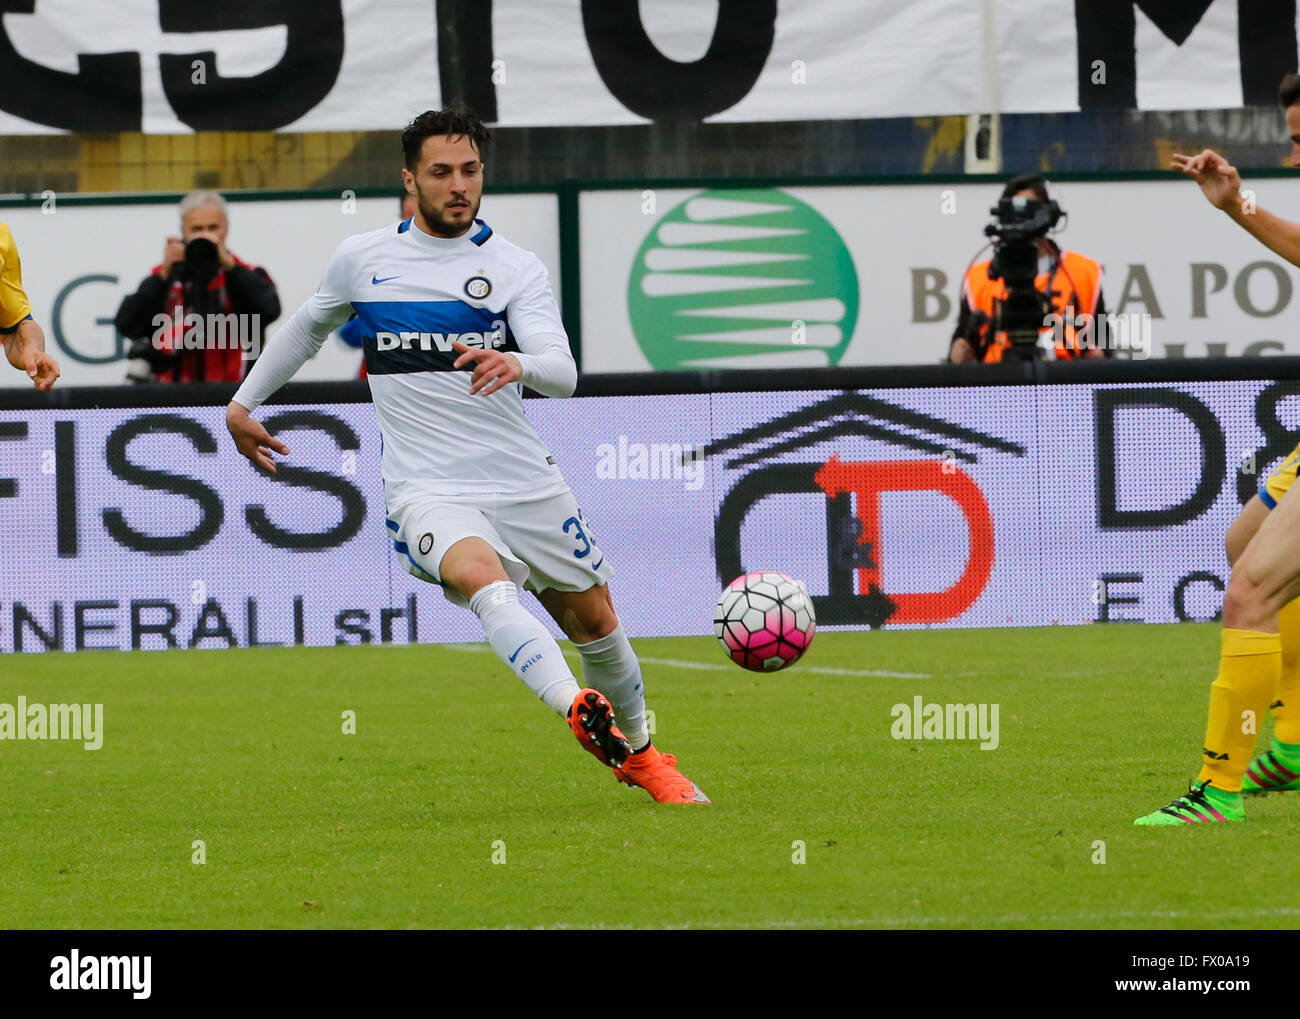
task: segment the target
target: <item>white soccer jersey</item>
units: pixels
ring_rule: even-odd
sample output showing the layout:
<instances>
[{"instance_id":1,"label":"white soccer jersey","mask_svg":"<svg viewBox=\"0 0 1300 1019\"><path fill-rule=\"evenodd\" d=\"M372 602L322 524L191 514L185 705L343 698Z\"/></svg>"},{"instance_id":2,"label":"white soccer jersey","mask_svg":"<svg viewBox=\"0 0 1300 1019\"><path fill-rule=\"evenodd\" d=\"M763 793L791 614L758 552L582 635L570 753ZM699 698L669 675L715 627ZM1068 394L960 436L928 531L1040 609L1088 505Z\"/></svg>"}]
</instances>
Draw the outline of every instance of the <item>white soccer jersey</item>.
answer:
<instances>
[{"instance_id":1,"label":"white soccer jersey","mask_svg":"<svg viewBox=\"0 0 1300 1019\"><path fill-rule=\"evenodd\" d=\"M295 323L309 334L314 349L355 311L363 325L366 367L383 441L382 472L390 510L417 498L444 495L502 495L542 499L567 490L560 471L523 412L522 384L511 384L486 397L469 393L471 364L456 370L451 342L515 352L524 368L524 382L553 396L571 393L577 373L545 268L537 257L498 236L481 220L458 238L434 238L409 221L345 239L330 260L318 290L281 331L296 340ZM234 399L251 410L281 385L306 358L291 357L278 333Z\"/></svg>"}]
</instances>

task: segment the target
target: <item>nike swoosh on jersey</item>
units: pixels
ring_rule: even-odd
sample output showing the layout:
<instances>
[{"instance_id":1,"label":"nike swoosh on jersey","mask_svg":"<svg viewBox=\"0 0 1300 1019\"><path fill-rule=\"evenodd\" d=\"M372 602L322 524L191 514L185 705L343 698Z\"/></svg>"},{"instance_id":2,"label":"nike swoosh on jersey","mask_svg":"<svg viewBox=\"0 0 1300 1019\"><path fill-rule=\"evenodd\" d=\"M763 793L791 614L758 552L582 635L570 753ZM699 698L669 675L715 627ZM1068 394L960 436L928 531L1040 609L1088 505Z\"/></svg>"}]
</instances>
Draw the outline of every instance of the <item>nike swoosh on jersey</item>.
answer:
<instances>
[{"instance_id":1,"label":"nike swoosh on jersey","mask_svg":"<svg viewBox=\"0 0 1300 1019\"><path fill-rule=\"evenodd\" d=\"M593 571L597 571L603 563L603 556L598 563L592 565Z\"/></svg>"},{"instance_id":2,"label":"nike swoosh on jersey","mask_svg":"<svg viewBox=\"0 0 1300 1019\"><path fill-rule=\"evenodd\" d=\"M377 277L377 275L372 275L372 279L371 281L372 285L378 285L401 277L398 275L382 278Z\"/></svg>"},{"instance_id":3,"label":"nike swoosh on jersey","mask_svg":"<svg viewBox=\"0 0 1300 1019\"><path fill-rule=\"evenodd\" d=\"M509 656L509 660L512 664L525 646L539 638L531 638L530 640L525 642L519 646L513 654Z\"/></svg>"}]
</instances>

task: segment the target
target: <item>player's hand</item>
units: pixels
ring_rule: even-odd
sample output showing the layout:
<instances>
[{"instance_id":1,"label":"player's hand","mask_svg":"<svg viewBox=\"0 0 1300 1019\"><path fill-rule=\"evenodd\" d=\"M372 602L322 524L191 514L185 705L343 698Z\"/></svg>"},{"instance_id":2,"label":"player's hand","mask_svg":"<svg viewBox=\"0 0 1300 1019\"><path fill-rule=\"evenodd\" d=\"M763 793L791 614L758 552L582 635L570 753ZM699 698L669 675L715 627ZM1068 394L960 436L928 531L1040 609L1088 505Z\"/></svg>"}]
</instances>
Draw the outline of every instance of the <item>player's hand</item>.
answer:
<instances>
[{"instance_id":1,"label":"player's hand","mask_svg":"<svg viewBox=\"0 0 1300 1019\"><path fill-rule=\"evenodd\" d=\"M219 261L223 269L227 271L234 268L236 263L233 257L228 251L223 240L217 242Z\"/></svg>"},{"instance_id":2,"label":"player's hand","mask_svg":"<svg viewBox=\"0 0 1300 1019\"><path fill-rule=\"evenodd\" d=\"M22 368L33 381L37 389L41 391L49 391L61 374L56 360L44 351L33 351L26 354Z\"/></svg>"},{"instance_id":3,"label":"player's hand","mask_svg":"<svg viewBox=\"0 0 1300 1019\"><path fill-rule=\"evenodd\" d=\"M1195 180L1211 204L1222 210L1230 209L1238 199L1242 181L1237 169L1221 155L1208 148L1193 156L1174 154L1172 158L1172 168L1181 172Z\"/></svg>"},{"instance_id":4,"label":"player's hand","mask_svg":"<svg viewBox=\"0 0 1300 1019\"><path fill-rule=\"evenodd\" d=\"M474 363L470 391L471 395L478 393L485 396L490 395L510 383L520 380L522 376L522 367L515 355L494 350L472 348L459 341L453 341L452 348L459 355L452 366L458 369L470 362Z\"/></svg>"},{"instance_id":5,"label":"player's hand","mask_svg":"<svg viewBox=\"0 0 1300 1019\"><path fill-rule=\"evenodd\" d=\"M247 409L232 401L227 407L227 426L236 444L238 451L258 468L270 474L276 474L276 467L271 458L272 450L286 456L289 452L288 446L273 437L259 422L252 418Z\"/></svg>"},{"instance_id":6,"label":"player's hand","mask_svg":"<svg viewBox=\"0 0 1300 1019\"><path fill-rule=\"evenodd\" d=\"M185 246L180 237L169 236L165 242L162 264L158 274L165 279L169 278L175 265L183 262L185 255Z\"/></svg>"}]
</instances>

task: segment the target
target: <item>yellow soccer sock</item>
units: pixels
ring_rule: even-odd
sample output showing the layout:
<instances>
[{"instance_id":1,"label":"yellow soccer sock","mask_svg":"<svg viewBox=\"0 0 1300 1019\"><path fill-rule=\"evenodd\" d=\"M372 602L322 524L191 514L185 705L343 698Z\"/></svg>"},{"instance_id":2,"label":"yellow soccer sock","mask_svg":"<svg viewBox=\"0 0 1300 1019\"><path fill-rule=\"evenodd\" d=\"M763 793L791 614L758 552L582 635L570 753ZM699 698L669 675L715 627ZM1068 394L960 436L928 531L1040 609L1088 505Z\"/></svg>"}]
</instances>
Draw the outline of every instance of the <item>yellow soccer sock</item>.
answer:
<instances>
[{"instance_id":1,"label":"yellow soccer sock","mask_svg":"<svg viewBox=\"0 0 1300 1019\"><path fill-rule=\"evenodd\" d=\"M1279 741L1290 744L1300 743L1300 599L1295 599L1281 609L1278 616L1280 634L1282 645L1281 672L1277 693L1272 706L1276 724L1274 734Z\"/></svg>"},{"instance_id":2,"label":"yellow soccer sock","mask_svg":"<svg viewBox=\"0 0 1300 1019\"><path fill-rule=\"evenodd\" d=\"M1254 751L1259 725L1278 685L1281 666L1281 639L1279 634L1225 628L1222 632L1222 649L1219 673L1211 688L1209 715L1204 747L1204 762L1197 781L1209 781L1215 788L1228 792L1240 792L1243 775Z\"/></svg>"}]
</instances>

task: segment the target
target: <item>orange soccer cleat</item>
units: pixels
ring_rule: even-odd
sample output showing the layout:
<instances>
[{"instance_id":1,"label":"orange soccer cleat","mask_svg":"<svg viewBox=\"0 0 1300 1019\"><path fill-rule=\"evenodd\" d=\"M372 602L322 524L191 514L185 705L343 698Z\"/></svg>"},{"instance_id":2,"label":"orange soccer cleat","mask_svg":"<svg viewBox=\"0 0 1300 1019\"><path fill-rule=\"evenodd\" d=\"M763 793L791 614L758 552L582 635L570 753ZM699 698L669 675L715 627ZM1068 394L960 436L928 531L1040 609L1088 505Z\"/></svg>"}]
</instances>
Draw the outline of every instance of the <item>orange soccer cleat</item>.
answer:
<instances>
[{"instance_id":1,"label":"orange soccer cleat","mask_svg":"<svg viewBox=\"0 0 1300 1019\"><path fill-rule=\"evenodd\" d=\"M573 701L568 714L568 723L581 745L602 763L614 768L623 763L630 753L631 748L623 733L614 725L614 712L608 700L597 690L588 688L580 691Z\"/></svg>"},{"instance_id":2,"label":"orange soccer cleat","mask_svg":"<svg viewBox=\"0 0 1300 1019\"><path fill-rule=\"evenodd\" d=\"M613 767L615 775L626 784L645 789L658 803L712 803L698 786L676 769L676 758L670 754L662 754L651 745L642 752L630 754L623 765Z\"/></svg>"}]
</instances>

